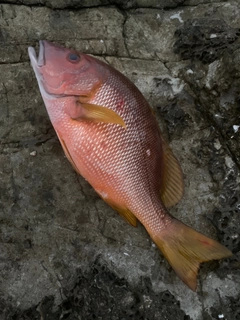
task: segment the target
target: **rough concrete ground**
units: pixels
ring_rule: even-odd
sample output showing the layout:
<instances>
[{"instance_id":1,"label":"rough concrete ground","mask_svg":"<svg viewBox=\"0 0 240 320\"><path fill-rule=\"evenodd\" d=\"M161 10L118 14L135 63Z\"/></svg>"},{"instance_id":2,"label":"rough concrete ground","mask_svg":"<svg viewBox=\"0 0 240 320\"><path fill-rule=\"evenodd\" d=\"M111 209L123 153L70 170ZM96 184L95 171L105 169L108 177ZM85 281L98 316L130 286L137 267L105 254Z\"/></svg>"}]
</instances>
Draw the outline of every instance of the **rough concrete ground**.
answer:
<instances>
[{"instance_id":1,"label":"rough concrete ground","mask_svg":"<svg viewBox=\"0 0 240 320\"><path fill-rule=\"evenodd\" d=\"M149 1L141 0L124 1L110 0L69 1L45 0L6 0L0 6L0 319L112 319L166 319L171 320L182 319L203 320L222 319L235 320L240 319L240 194L239 190L240 148L240 1L188 0ZM181 163L184 172L185 192L183 200L171 210L172 214L203 233L216 239L233 251L234 256L226 260L205 264L201 267L197 292L193 293L183 285L153 244L142 226L135 229L127 224L99 198L86 181L76 174L64 156L43 104L27 54L27 46L37 46L40 39L46 39L100 57L114 66L130 78L139 88L154 108L163 132Z\"/></svg>"}]
</instances>

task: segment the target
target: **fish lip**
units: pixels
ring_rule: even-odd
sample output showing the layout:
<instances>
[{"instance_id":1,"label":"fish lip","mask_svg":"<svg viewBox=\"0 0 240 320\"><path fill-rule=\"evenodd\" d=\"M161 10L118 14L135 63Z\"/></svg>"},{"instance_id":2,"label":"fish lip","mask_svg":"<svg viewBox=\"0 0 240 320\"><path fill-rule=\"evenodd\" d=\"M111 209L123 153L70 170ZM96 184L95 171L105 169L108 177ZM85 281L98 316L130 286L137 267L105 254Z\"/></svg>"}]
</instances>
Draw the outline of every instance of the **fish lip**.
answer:
<instances>
[{"instance_id":1,"label":"fish lip","mask_svg":"<svg viewBox=\"0 0 240 320\"><path fill-rule=\"evenodd\" d=\"M39 54L37 62L38 66L41 67L45 65L45 54L44 54L45 52L44 41L40 40L39 43Z\"/></svg>"},{"instance_id":2,"label":"fish lip","mask_svg":"<svg viewBox=\"0 0 240 320\"><path fill-rule=\"evenodd\" d=\"M39 43L39 53L38 57L37 57L35 49L33 47L29 47L28 49L28 53L33 67L36 66L41 67L45 65L45 53L44 55L45 50L44 45L44 41L40 40Z\"/></svg>"},{"instance_id":3,"label":"fish lip","mask_svg":"<svg viewBox=\"0 0 240 320\"><path fill-rule=\"evenodd\" d=\"M28 52L32 66L36 64L37 64L37 59L35 49L33 47L29 47L28 50Z\"/></svg>"}]
</instances>

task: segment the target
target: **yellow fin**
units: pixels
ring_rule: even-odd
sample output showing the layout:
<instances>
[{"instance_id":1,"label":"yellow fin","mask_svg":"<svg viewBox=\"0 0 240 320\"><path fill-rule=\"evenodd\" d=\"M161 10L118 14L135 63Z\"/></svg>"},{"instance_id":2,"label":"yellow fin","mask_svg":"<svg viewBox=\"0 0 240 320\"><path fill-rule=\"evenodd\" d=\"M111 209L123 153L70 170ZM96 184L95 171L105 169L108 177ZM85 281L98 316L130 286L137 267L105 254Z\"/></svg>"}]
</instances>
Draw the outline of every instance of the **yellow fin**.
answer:
<instances>
[{"instance_id":1,"label":"yellow fin","mask_svg":"<svg viewBox=\"0 0 240 320\"><path fill-rule=\"evenodd\" d=\"M117 113L110 109L106 107L98 105L88 103L84 102L79 102L81 103L77 106L75 112L74 110L75 116L71 118L75 120L81 121L85 120L95 122L100 122L117 124L125 128L126 128L126 125L124 121Z\"/></svg>"},{"instance_id":2,"label":"yellow fin","mask_svg":"<svg viewBox=\"0 0 240 320\"><path fill-rule=\"evenodd\" d=\"M71 156L65 143L65 142L61 136L58 132L59 131L55 130L56 132L62 147L65 154L67 158L72 165L76 172L80 174L80 173Z\"/></svg>"},{"instance_id":3,"label":"yellow fin","mask_svg":"<svg viewBox=\"0 0 240 320\"><path fill-rule=\"evenodd\" d=\"M182 197L184 189L183 174L180 165L178 161L173 154L172 151L165 141L162 138L163 152L163 159L162 176L160 192L161 199L166 207L168 208L174 205L179 202Z\"/></svg>"},{"instance_id":4,"label":"yellow fin","mask_svg":"<svg viewBox=\"0 0 240 320\"><path fill-rule=\"evenodd\" d=\"M151 237L161 251L181 280L191 289L195 292L197 285L197 274L200 263L212 260L216 260L232 256L232 252L216 241L207 237L175 219L173 219L171 224L159 233L161 234Z\"/></svg>"},{"instance_id":5,"label":"yellow fin","mask_svg":"<svg viewBox=\"0 0 240 320\"><path fill-rule=\"evenodd\" d=\"M103 200L105 201L115 210L131 225L135 227L137 227L137 218L135 216L128 208L120 207L114 204L109 201L106 201L106 199Z\"/></svg>"}]
</instances>

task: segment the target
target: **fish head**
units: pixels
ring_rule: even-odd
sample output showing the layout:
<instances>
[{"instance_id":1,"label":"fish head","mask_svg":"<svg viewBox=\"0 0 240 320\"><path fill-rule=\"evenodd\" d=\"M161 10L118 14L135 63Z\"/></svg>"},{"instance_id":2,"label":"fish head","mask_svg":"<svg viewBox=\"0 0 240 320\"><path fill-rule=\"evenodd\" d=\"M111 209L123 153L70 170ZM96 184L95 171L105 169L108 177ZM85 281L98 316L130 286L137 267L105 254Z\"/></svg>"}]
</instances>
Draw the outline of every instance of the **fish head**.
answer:
<instances>
[{"instance_id":1,"label":"fish head","mask_svg":"<svg viewBox=\"0 0 240 320\"><path fill-rule=\"evenodd\" d=\"M43 97L49 99L62 96L81 96L90 98L103 82L105 74L104 69L101 68L101 64L96 63L96 60L92 57L79 52L56 45L48 41L44 40L39 42L39 53L38 58L34 49L30 46L28 50L31 63L38 81L41 93Z\"/></svg>"},{"instance_id":2,"label":"fish head","mask_svg":"<svg viewBox=\"0 0 240 320\"><path fill-rule=\"evenodd\" d=\"M113 123L120 125L126 128L124 121L117 113L105 107L92 102L98 90L107 80L110 74L111 70L106 64L92 57L79 52L56 45L48 41L40 41L38 58L33 47L28 48L29 57L37 79L41 94L52 123L56 130L63 126L63 118L67 128L79 126L75 121L84 121Z\"/></svg>"}]
</instances>

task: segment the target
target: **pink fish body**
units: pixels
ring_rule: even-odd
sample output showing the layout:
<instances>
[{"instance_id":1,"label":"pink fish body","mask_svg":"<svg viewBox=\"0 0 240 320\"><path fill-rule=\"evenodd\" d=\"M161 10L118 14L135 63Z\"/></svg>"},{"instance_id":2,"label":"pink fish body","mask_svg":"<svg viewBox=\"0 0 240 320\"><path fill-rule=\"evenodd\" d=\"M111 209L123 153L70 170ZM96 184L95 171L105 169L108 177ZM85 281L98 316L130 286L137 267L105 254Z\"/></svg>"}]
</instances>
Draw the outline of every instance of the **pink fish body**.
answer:
<instances>
[{"instance_id":1,"label":"pink fish body","mask_svg":"<svg viewBox=\"0 0 240 320\"><path fill-rule=\"evenodd\" d=\"M110 66L90 56L57 46L47 41L40 41L40 50L38 59L33 48L29 48L29 55L49 116L67 157L77 172L81 174L104 200L115 209L132 225L137 226L137 219L144 225L152 239L163 253L178 275L192 290L196 290L196 277L199 265L202 262L214 259L219 259L230 256L231 252L216 241L208 238L180 222L168 214L166 207L172 206L180 200L183 192L183 182L181 169L171 150L163 140L155 118L146 100L137 88L122 74Z\"/></svg>"}]
</instances>

